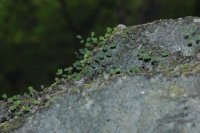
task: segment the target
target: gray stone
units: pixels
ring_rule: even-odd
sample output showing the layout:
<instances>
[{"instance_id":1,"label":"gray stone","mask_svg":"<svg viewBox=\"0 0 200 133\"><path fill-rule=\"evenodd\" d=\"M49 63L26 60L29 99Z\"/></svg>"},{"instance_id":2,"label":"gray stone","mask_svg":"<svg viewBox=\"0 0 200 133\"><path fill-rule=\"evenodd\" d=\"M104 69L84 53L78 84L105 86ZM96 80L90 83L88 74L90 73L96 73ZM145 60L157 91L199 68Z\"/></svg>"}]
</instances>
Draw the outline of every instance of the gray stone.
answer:
<instances>
[{"instance_id":1,"label":"gray stone","mask_svg":"<svg viewBox=\"0 0 200 133\"><path fill-rule=\"evenodd\" d=\"M39 110L35 113L28 116L24 123L20 126L9 132L12 133L200 133L200 127L200 64L199 59L200 41L200 18L194 17L187 17L174 20L161 20L146 24L129 27L120 30L113 34L111 38L117 44L116 48L110 51L112 57L104 60L100 63L107 65L106 69L97 64L95 71L100 71L93 81L87 82L82 79L76 84L70 87L66 84L56 85L64 91L53 96L46 107ZM111 74L108 72L116 66L121 70L120 74ZM97 51L93 58L97 58L101 51Z\"/></svg>"}]
</instances>

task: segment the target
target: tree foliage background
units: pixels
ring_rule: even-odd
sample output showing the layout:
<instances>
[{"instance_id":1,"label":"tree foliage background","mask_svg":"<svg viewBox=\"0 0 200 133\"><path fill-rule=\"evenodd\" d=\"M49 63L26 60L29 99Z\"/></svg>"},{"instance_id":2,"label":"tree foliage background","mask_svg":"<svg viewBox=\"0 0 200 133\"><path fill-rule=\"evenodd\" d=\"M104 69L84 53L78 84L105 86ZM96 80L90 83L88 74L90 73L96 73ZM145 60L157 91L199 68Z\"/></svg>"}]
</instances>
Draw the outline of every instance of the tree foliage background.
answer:
<instances>
[{"instance_id":1,"label":"tree foliage background","mask_svg":"<svg viewBox=\"0 0 200 133\"><path fill-rule=\"evenodd\" d=\"M74 53L78 48L82 47L76 39L76 35L80 34L86 37L91 31L95 31L98 34L104 33L107 26L113 27L119 24L132 25L151 21L163 18L174 18L186 16L196 16L200 15L199 11L200 1L198 0L117 0L110 0L106 1L100 0L0 0L0 93L7 93L11 95L24 92L29 85L39 88L40 85L47 85L53 82L56 70L61 67L66 67L72 64L75 59L75 55Z\"/></svg>"}]
</instances>

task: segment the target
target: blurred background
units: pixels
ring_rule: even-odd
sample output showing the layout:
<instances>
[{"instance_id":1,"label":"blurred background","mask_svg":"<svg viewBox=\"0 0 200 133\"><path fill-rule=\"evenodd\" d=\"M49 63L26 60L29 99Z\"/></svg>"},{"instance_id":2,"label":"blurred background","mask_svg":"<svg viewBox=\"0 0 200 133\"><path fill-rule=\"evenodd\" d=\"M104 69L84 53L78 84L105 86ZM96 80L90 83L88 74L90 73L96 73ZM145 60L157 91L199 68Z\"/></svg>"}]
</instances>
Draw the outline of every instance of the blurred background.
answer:
<instances>
[{"instance_id":1,"label":"blurred background","mask_svg":"<svg viewBox=\"0 0 200 133\"><path fill-rule=\"evenodd\" d=\"M168 18L175 18L187 16L200 16L200 0L106 0L37 0L0 0L0 94L7 93L8 95L12 95L25 92L28 86L32 86L39 90L41 85L47 86L54 82L55 74L58 68L63 68L71 65L76 58L74 52L83 47L76 38L77 33L86 38L93 30L99 35L105 32L106 27L113 27L119 24L131 25L140 24L159 19Z\"/></svg>"}]
</instances>

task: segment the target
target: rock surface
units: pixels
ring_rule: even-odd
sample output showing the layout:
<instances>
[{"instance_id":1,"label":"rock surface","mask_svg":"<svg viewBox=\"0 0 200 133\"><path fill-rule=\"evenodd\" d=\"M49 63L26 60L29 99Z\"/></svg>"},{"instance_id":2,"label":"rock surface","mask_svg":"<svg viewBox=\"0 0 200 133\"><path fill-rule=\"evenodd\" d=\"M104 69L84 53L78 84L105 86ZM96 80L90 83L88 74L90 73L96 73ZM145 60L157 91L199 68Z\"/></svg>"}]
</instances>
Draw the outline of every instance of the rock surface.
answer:
<instances>
[{"instance_id":1,"label":"rock surface","mask_svg":"<svg viewBox=\"0 0 200 133\"><path fill-rule=\"evenodd\" d=\"M109 51L110 56L97 65L95 71L99 71L99 75L96 79L86 83L83 79L70 87L66 84L57 85L58 88L64 88L65 91L54 96L49 102L48 106L27 117L22 126L7 132L14 133L104 133L200 133L200 127L200 52L200 18L194 17L187 17L174 20L161 20L142 25L128 27L124 26L110 38L116 43L116 48ZM99 58L102 52L101 49L94 54L93 59ZM112 69L115 73L107 73ZM107 43L111 43L109 40Z\"/></svg>"}]
</instances>

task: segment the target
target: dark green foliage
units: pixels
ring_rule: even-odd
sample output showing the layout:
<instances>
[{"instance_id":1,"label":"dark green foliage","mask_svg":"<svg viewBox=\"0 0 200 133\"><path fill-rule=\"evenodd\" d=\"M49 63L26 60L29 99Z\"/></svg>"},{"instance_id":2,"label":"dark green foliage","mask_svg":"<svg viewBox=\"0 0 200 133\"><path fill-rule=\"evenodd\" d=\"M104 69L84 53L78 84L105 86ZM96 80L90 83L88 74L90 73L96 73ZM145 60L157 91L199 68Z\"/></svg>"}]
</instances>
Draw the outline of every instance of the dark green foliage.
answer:
<instances>
[{"instance_id":1,"label":"dark green foliage","mask_svg":"<svg viewBox=\"0 0 200 133\"><path fill-rule=\"evenodd\" d=\"M121 73L121 69L119 67L115 68L115 67L110 70L110 74L114 75L115 74L120 74Z\"/></svg>"},{"instance_id":2,"label":"dark green foliage","mask_svg":"<svg viewBox=\"0 0 200 133\"><path fill-rule=\"evenodd\" d=\"M129 68L129 73L136 73L140 71L140 68L135 66Z\"/></svg>"},{"instance_id":3,"label":"dark green foliage","mask_svg":"<svg viewBox=\"0 0 200 133\"><path fill-rule=\"evenodd\" d=\"M108 27L107 30L108 31L104 34L110 35L106 37L98 40L97 38L101 38L103 36L97 37L95 37L95 32L91 32L90 37L89 36L86 40L85 47L84 49L79 49L79 53L81 54L80 59L81 60L78 60L72 65L73 67L65 68L63 72L63 69L58 69L57 73L55 74L59 77L56 78L56 82L62 81L66 79L67 80L71 81L75 81L75 82L79 80L83 77L86 76L92 78L94 78L94 74L101 73L102 73L101 67L106 67L106 66L102 64L102 61L107 58L110 58L111 56L111 50L115 49L117 47L116 43L112 42L110 42L110 38L113 33L117 31L117 29ZM110 70L112 74L120 74L120 68L114 68ZM94 51L92 50L99 48L100 50L96 56L94 58ZM84 39L79 35L77 35L78 40L79 39ZM73 68L76 70L73 72L72 73ZM88 46L88 43L90 43L90 46Z\"/></svg>"},{"instance_id":4,"label":"dark green foliage","mask_svg":"<svg viewBox=\"0 0 200 133\"><path fill-rule=\"evenodd\" d=\"M151 60L153 57L151 54L146 52L142 49L138 51L138 59L140 60L144 60L142 61L147 62L151 61Z\"/></svg>"},{"instance_id":5,"label":"dark green foliage","mask_svg":"<svg viewBox=\"0 0 200 133\"><path fill-rule=\"evenodd\" d=\"M161 53L162 58L163 57L167 57L169 54L169 52L167 51L165 51Z\"/></svg>"},{"instance_id":6,"label":"dark green foliage","mask_svg":"<svg viewBox=\"0 0 200 133\"><path fill-rule=\"evenodd\" d=\"M58 74L58 76L63 74L63 70L62 69L58 69L57 73L56 74L57 76Z\"/></svg>"}]
</instances>

